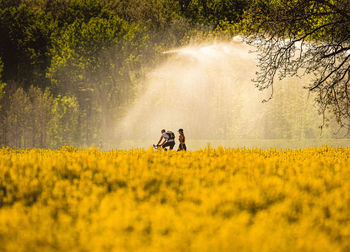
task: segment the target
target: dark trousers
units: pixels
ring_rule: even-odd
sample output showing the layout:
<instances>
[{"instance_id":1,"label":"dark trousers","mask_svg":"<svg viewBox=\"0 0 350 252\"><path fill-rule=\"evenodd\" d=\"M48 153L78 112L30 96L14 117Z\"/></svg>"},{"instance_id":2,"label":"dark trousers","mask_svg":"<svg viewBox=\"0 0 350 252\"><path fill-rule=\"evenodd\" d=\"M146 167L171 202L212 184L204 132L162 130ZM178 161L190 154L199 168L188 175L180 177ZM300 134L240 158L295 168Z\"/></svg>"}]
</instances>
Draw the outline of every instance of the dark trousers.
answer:
<instances>
[{"instance_id":1,"label":"dark trousers","mask_svg":"<svg viewBox=\"0 0 350 252\"><path fill-rule=\"evenodd\" d=\"M175 144L174 140L173 142L167 142L162 145L162 148L166 150L167 150L166 147L170 147L168 148L172 150L175 145Z\"/></svg>"},{"instance_id":2,"label":"dark trousers","mask_svg":"<svg viewBox=\"0 0 350 252\"><path fill-rule=\"evenodd\" d=\"M180 145L182 144L179 144L178 151L184 150L185 152L187 149L186 144Z\"/></svg>"}]
</instances>

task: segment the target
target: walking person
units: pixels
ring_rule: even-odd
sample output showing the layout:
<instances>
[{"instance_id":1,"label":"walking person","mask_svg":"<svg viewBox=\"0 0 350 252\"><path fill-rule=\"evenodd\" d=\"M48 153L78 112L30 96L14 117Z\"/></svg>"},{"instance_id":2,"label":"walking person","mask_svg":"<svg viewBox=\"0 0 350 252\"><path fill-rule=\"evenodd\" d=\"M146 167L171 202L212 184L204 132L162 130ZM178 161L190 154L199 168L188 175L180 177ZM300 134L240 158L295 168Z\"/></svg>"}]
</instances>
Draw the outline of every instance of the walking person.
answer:
<instances>
[{"instance_id":1,"label":"walking person","mask_svg":"<svg viewBox=\"0 0 350 252\"><path fill-rule=\"evenodd\" d=\"M170 147L169 148L171 151L175 145L175 136L173 132L171 131L167 131L164 129L162 129L161 132L161 137L157 145L157 147L161 146L165 151L167 150L166 147ZM160 142L164 139L163 143Z\"/></svg>"},{"instance_id":2,"label":"walking person","mask_svg":"<svg viewBox=\"0 0 350 252\"><path fill-rule=\"evenodd\" d=\"M184 150L185 152L187 149L185 142L185 136L182 128L181 128L178 130L179 134L179 143L180 141L178 149L178 151Z\"/></svg>"}]
</instances>

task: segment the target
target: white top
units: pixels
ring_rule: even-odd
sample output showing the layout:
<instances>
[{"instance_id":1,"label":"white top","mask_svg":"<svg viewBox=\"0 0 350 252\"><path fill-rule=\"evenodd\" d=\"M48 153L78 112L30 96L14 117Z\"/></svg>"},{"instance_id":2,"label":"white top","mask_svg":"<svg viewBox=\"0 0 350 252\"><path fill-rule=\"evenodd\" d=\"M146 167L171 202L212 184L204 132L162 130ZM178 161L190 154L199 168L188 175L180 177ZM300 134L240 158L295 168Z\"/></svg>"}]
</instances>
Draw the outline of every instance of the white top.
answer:
<instances>
[{"instance_id":1,"label":"white top","mask_svg":"<svg viewBox=\"0 0 350 252\"><path fill-rule=\"evenodd\" d=\"M164 140L165 138L167 142L172 142L175 140L173 139L169 139L169 137L167 133L165 131L164 133L162 133L163 138L164 136Z\"/></svg>"}]
</instances>

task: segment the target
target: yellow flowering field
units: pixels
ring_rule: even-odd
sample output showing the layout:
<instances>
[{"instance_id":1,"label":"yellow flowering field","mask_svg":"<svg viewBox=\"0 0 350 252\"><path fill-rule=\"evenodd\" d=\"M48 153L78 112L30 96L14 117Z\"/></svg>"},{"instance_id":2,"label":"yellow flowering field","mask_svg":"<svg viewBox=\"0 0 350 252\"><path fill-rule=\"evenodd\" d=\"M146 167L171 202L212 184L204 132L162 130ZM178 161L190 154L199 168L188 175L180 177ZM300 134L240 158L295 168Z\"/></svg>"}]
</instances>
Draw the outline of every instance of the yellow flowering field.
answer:
<instances>
[{"instance_id":1,"label":"yellow flowering field","mask_svg":"<svg viewBox=\"0 0 350 252\"><path fill-rule=\"evenodd\" d=\"M0 251L350 251L350 148L333 148L325 146L321 148L311 148L299 150L278 150L209 148L191 152L167 152L148 150L110 151L105 152L94 149L82 150L66 147L56 151L39 149L25 150L0 149Z\"/></svg>"}]
</instances>

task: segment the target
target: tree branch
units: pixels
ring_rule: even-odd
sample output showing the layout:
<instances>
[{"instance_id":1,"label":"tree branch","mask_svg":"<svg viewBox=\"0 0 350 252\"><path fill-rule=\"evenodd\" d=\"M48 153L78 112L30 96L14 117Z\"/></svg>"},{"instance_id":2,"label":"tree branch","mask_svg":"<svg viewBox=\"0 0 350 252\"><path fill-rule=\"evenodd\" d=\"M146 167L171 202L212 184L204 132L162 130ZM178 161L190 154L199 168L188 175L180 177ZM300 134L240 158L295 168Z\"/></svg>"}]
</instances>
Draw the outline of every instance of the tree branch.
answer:
<instances>
[{"instance_id":1,"label":"tree branch","mask_svg":"<svg viewBox=\"0 0 350 252\"><path fill-rule=\"evenodd\" d=\"M343 61L339 66L332 71L324 78L318 82L315 86L310 88L310 91L312 91L318 87L323 83L332 75L336 72L341 69L341 68L347 61L350 57L350 53Z\"/></svg>"}]
</instances>

